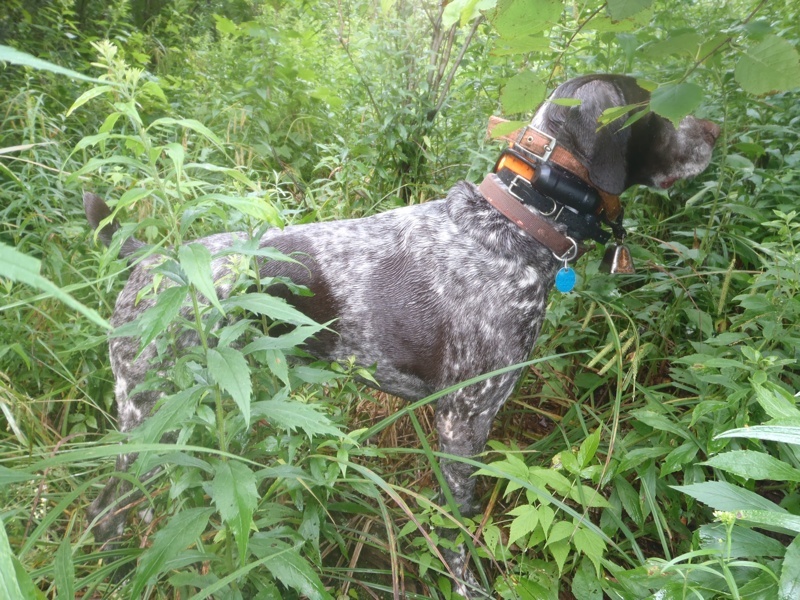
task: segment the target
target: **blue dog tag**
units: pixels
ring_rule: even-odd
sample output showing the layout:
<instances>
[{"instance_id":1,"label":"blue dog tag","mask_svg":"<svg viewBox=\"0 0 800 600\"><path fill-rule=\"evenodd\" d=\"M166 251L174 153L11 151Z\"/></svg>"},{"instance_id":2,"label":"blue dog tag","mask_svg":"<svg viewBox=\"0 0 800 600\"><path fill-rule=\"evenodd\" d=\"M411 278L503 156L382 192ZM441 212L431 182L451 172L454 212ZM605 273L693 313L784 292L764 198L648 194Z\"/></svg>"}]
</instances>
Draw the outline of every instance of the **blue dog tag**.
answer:
<instances>
[{"instance_id":1,"label":"blue dog tag","mask_svg":"<svg viewBox=\"0 0 800 600\"><path fill-rule=\"evenodd\" d=\"M568 293L574 289L576 281L576 273L571 267L565 266L558 271L555 278L555 286L557 290L563 293Z\"/></svg>"}]
</instances>

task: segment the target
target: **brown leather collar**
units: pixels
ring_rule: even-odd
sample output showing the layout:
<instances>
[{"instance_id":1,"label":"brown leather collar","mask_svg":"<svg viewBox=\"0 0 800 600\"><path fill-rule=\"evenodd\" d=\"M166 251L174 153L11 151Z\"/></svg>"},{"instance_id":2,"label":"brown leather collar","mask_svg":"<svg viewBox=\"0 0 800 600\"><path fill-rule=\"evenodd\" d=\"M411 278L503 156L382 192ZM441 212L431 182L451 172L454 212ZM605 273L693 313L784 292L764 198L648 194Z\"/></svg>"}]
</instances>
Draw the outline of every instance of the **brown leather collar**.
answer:
<instances>
[{"instance_id":1,"label":"brown leather collar","mask_svg":"<svg viewBox=\"0 0 800 600\"><path fill-rule=\"evenodd\" d=\"M587 248L581 246L574 240L558 231L546 220L537 214L527 209L506 187L496 174L490 172L478 187L479 192L485 197L490 204L529 235L551 250L557 260L573 260L586 252Z\"/></svg>"},{"instance_id":2,"label":"brown leather collar","mask_svg":"<svg viewBox=\"0 0 800 600\"><path fill-rule=\"evenodd\" d=\"M590 180L588 169L575 158L566 148L557 144L556 140L529 126L496 138L510 142L539 158L545 158L571 172L596 189L602 200L598 214L602 214L609 222L615 222L619 217L622 211L618 195L611 194L595 186ZM486 132L491 136L493 130L499 125L509 121L492 115Z\"/></svg>"}]
</instances>

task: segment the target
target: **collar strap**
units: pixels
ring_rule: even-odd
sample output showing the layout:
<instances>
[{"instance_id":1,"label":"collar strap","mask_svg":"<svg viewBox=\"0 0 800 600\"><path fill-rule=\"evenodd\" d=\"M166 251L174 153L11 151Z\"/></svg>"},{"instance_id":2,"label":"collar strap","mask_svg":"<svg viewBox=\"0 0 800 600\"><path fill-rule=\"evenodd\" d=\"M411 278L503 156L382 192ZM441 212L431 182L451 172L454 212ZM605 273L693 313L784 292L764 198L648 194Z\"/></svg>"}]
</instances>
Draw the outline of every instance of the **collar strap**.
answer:
<instances>
[{"instance_id":1,"label":"collar strap","mask_svg":"<svg viewBox=\"0 0 800 600\"><path fill-rule=\"evenodd\" d=\"M491 205L530 236L548 248L558 261L568 261L578 257L588 250L584 247L579 245L574 239L561 233L543 218L527 209L508 189L496 174L490 172L477 189L484 196Z\"/></svg>"},{"instance_id":2,"label":"collar strap","mask_svg":"<svg viewBox=\"0 0 800 600\"><path fill-rule=\"evenodd\" d=\"M622 210L618 195L611 194L595 186L590 180L588 169L582 164L565 148L557 143L556 139L529 125L497 138L510 142L514 148L519 149L529 154L534 161L546 162L550 161L571 172L597 191L601 199L601 203L597 210L597 214L602 216L610 223L616 222L620 218ZM497 126L509 122L504 119L494 116L490 117L487 131L490 136Z\"/></svg>"}]
</instances>

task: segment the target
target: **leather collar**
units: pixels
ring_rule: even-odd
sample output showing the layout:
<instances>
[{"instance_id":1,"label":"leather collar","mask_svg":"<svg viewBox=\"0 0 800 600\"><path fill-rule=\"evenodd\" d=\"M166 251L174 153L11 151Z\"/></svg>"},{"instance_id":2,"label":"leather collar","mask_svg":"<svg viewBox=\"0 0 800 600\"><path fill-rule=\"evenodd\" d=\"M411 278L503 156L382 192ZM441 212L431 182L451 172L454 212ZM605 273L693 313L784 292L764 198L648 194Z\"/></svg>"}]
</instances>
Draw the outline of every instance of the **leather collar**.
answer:
<instances>
[{"instance_id":1,"label":"leather collar","mask_svg":"<svg viewBox=\"0 0 800 600\"><path fill-rule=\"evenodd\" d=\"M477 188L490 204L529 235L550 249L556 259L567 261L575 259L588 250L580 245L572 238L560 232L545 219L525 207L495 173L489 173Z\"/></svg>"},{"instance_id":2,"label":"leather collar","mask_svg":"<svg viewBox=\"0 0 800 600\"><path fill-rule=\"evenodd\" d=\"M557 144L555 139L529 126L527 126L497 138L511 143L529 153L534 157L545 162L550 161L571 172L597 191L601 199L601 203L597 210L597 214L605 219L610 223L616 222L622 213L622 209L618 195L612 194L595 186L590 180L588 169L575 158L566 148ZM497 126L509 121L492 115L489 120L487 132L490 136Z\"/></svg>"}]
</instances>

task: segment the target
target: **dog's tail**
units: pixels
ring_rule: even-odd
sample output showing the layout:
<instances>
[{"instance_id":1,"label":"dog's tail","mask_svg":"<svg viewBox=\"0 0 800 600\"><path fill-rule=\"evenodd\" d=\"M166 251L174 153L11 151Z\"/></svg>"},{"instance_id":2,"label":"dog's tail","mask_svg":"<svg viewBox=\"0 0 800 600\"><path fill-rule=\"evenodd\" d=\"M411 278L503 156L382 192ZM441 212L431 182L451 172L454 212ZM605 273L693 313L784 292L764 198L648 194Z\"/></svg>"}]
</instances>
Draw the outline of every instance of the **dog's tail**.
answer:
<instances>
[{"instance_id":1,"label":"dog's tail","mask_svg":"<svg viewBox=\"0 0 800 600\"><path fill-rule=\"evenodd\" d=\"M83 200L86 217L89 223L93 229L98 229L101 222L112 214L108 205L98 196L90 192L85 192L83 196ZM110 245L114 234L119 228L119 224L115 219L98 230L98 237L106 246ZM145 245L144 243L131 236L123 242L120 251L120 256L126 258Z\"/></svg>"}]
</instances>

